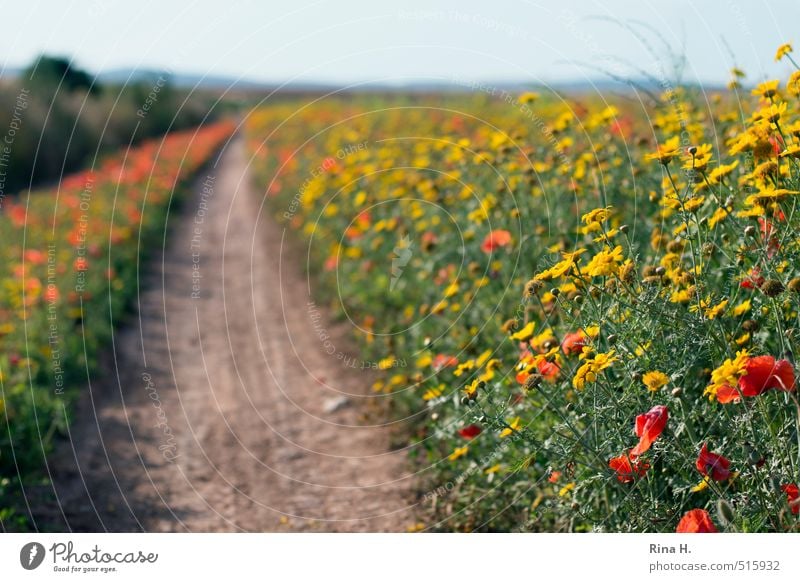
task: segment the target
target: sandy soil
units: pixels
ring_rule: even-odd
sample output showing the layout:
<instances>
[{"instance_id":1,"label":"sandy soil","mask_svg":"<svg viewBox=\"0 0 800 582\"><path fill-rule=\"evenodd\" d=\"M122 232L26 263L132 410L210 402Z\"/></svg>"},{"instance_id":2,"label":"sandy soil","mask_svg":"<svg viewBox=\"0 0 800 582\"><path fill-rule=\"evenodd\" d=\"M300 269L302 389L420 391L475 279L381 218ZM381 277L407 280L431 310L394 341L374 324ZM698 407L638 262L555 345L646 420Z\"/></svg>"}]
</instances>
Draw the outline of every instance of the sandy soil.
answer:
<instances>
[{"instance_id":1,"label":"sandy soil","mask_svg":"<svg viewBox=\"0 0 800 582\"><path fill-rule=\"evenodd\" d=\"M381 424L381 408L369 390L369 373L347 367L326 353L319 331L327 332L338 351L352 351L345 329L330 322L321 308L310 309L303 250L286 247L283 229L260 212L261 197L251 189L243 140L237 137L221 154L215 166L199 177L192 199L171 214L165 249L153 263L145 266L137 315L116 334L106 373L96 372L67 438L57 446L51 465L58 501L38 504L32 514L41 530L105 531L403 531L413 522L412 477L403 450L390 451L390 430Z\"/></svg>"}]
</instances>

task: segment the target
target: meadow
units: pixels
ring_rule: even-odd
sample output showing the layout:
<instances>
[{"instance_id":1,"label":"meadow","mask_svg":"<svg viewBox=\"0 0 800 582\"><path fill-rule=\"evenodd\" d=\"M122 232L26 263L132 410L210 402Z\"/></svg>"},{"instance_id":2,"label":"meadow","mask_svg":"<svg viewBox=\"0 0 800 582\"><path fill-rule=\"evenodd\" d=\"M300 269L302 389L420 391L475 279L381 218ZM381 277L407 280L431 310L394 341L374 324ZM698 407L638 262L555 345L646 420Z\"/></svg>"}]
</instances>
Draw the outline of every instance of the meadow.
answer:
<instances>
[{"instance_id":1,"label":"meadow","mask_svg":"<svg viewBox=\"0 0 800 582\"><path fill-rule=\"evenodd\" d=\"M453 95L308 97L265 106L247 116L247 138L257 182L269 198L268 211L305 241L315 283L314 294L353 327L367 365L382 371L373 393L392 402L395 416L407 422L415 464L423 475L421 529L468 531L786 532L799 530L800 428L795 359L800 335L800 280L797 201L800 194L800 73L788 44L774 56L793 70L789 77L759 82L734 69L728 89L710 92L664 82L652 98L643 93L561 95L544 90L517 94L487 86Z\"/></svg>"}]
</instances>

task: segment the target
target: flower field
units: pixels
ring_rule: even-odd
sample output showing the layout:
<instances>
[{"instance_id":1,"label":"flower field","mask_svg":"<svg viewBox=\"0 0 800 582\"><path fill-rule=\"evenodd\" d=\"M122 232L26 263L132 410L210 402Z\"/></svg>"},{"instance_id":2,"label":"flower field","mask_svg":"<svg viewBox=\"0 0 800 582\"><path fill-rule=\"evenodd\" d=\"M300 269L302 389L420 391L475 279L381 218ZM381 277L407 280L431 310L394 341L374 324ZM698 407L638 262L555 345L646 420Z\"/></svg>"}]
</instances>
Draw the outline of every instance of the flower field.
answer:
<instances>
[{"instance_id":1,"label":"flower field","mask_svg":"<svg viewBox=\"0 0 800 582\"><path fill-rule=\"evenodd\" d=\"M16 490L21 480L26 487L35 484L55 434L64 430L71 414L70 405L88 381L87 371L95 369L101 349L108 349L113 325L125 320L132 302L137 297L140 260L147 256L147 249L161 248L169 205L179 201L190 180L232 133L233 125L226 122L191 131L172 134L99 161L92 170L65 177L58 187L0 200L0 345L0 417L5 421L0 436L0 496ZM13 519L9 509L0 502L0 520Z\"/></svg>"},{"instance_id":2,"label":"flower field","mask_svg":"<svg viewBox=\"0 0 800 582\"><path fill-rule=\"evenodd\" d=\"M424 528L463 531L685 531L782 532L799 530L800 430L795 358L800 340L800 215L800 73L787 44L776 55L792 72L788 78L756 82L734 69L728 90L709 93L665 83L657 100L591 95L510 94L495 89L447 96L328 98L314 102L290 101L261 108L249 116L247 134L259 183L270 198L270 211L305 238L317 282L316 292L358 331L363 360L355 362L338 354L341 365L382 370L373 392L392 400L397 415L410 421L413 456L423 474ZM47 290L26 280L32 290L2 289L16 316ZM73 300L65 293L63 318L79 316ZM32 354L19 354L28 361L10 370L30 370ZM51 373L38 353L37 374Z\"/></svg>"}]
</instances>

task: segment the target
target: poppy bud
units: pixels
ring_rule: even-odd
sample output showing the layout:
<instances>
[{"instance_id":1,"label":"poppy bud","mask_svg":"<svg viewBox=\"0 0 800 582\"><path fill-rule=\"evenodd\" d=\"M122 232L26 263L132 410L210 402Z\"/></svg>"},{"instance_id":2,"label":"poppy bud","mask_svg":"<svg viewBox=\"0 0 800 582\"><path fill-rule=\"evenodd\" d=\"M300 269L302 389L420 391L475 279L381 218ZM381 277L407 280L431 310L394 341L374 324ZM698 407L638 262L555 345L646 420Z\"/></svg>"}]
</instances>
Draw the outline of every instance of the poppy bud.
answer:
<instances>
[{"instance_id":1,"label":"poppy bud","mask_svg":"<svg viewBox=\"0 0 800 582\"><path fill-rule=\"evenodd\" d=\"M558 297L560 294L560 290L557 288L553 288L550 292L554 297Z\"/></svg>"},{"instance_id":2,"label":"poppy bud","mask_svg":"<svg viewBox=\"0 0 800 582\"><path fill-rule=\"evenodd\" d=\"M676 387L672 389L671 394L673 397L678 398L683 394L683 389L680 387Z\"/></svg>"},{"instance_id":3,"label":"poppy bud","mask_svg":"<svg viewBox=\"0 0 800 582\"><path fill-rule=\"evenodd\" d=\"M752 319L747 319L742 324L742 328L746 331L757 331L759 328L759 323Z\"/></svg>"},{"instance_id":4,"label":"poppy bud","mask_svg":"<svg viewBox=\"0 0 800 582\"><path fill-rule=\"evenodd\" d=\"M662 276L666 274L666 269L662 266L660 266L655 269L655 274L659 276Z\"/></svg>"},{"instance_id":5,"label":"poppy bud","mask_svg":"<svg viewBox=\"0 0 800 582\"><path fill-rule=\"evenodd\" d=\"M558 344L557 340L549 339L543 343L543 347L545 350L549 350L558 345Z\"/></svg>"},{"instance_id":6,"label":"poppy bud","mask_svg":"<svg viewBox=\"0 0 800 582\"><path fill-rule=\"evenodd\" d=\"M735 514L733 509L729 503L725 499L720 499L717 503L717 512L719 517L722 522L729 524L733 523L735 519Z\"/></svg>"},{"instance_id":7,"label":"poppy bud","mask_svg":"<svg viewBox=\"0 0 800 582\"><path fill-rule=\"evenodd\" d=\"M691 156L695 156L697 152L697 147L695 146L690 146L687 151Z\"/></svg>"},{"instance_id":8,"label":"poppy bud","mask_svg":"<svg viewBox=\"0 0 800 582\"><path fill-rule=\"evenodd\" d=\"M733 196L728 196L724 202L724 206L729 207L733 205L734 201L734 200Z\"/></svg>"},{"instance_id":9,"label":"poppy bud","mask_svg":"<svg viewBox=\"0 0 800 582\"><path fill-rule=\"evenodd\" d=\"M438 420L439 416L439 414L435 412L431 415L431 420L435 421Z\"/></svg>"},{"instance_id":10,"label":"poppy bud","mask_svg":"<svg viewBox=\"0 0 800 582\"><path fill-rule=\"evenodd\" d=\"M612 334L608 336L607 339L608 344L613 344L618 340L617 336L618 335Z\"/></svg>"},{"instance_id":11,"label":"poppy bud","mask_svg":"<svg viewBox=\"0 0 800 582\"><path fill-rule=\"evenodd\" d=\"M625 225L621 225L618 230L619 230L620 233L625 234L629 231L629 227L626 223Z\"/></svg>"},{"instance_id":12,"label":"poppy bud","mask_svg":"<svg viewBox=\"0 0 800 582\"><path fill-rule=\"evenodd\" d=\"M762 292L769 297L773 298L781 294L785 289L783 285L780 281L774 279L770 279L763 283L761 287Z\"/></svg>"},{"instance_id":13,"label":"poppy bud","mask_svg":"<svg viewBox=\"0 0 800 582\"><path fill-rule=\"evenodd\" d=\"M756 230L754 226L750 225L744 229L744 232L745 236L751 237L755 235Z\"/></svg>"},{"instance_id":14,"label":"poppy bud","mask_svg":"<svg viewBox=\"0 0 800 582\"><path fill-rule=\"evenodd\" d=\"M796 293L800 293L800 277L796 277L792 279L791 279L788 284L787 286L789 290Z\"/></svg>"}]
</instances>

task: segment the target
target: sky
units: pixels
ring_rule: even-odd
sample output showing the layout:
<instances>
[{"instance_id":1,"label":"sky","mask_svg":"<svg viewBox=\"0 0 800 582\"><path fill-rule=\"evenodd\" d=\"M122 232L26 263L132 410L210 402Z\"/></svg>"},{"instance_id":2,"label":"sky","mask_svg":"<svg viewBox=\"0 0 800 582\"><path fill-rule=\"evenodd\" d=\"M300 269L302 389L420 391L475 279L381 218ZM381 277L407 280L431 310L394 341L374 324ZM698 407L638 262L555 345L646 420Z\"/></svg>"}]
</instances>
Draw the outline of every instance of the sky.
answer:
<instances>
[{"instance_id":1,"label":"sky","mask_svg":"<svg viewBox=\"0 0 800 582\"><path fill-rule=\"evenodd\" d=\"M24 2L0 0L4 27L0 40L0 68L25 66L41 53L66 55L91 72L130 68L238 77L265 82L313 81L345 85L369 82L400 84L416 81L467 83L479 81L552 82L596 80L606 72L634 78L646 73L661 79L673 60L665 44L687 60L682 80L724 84L734 63L746 71L751 82L788 74L788 64L773 62L775 48L784 42L796 41L800 50L800 0L498 0L422 1L382 2L378 0L143 0L135 2L119 0L32 0Z\"/></svg>"}]
</instances>

